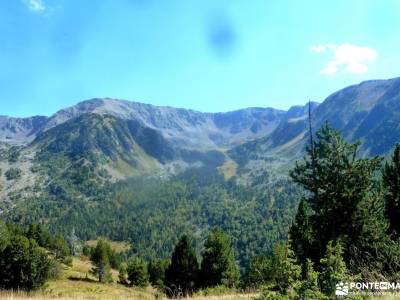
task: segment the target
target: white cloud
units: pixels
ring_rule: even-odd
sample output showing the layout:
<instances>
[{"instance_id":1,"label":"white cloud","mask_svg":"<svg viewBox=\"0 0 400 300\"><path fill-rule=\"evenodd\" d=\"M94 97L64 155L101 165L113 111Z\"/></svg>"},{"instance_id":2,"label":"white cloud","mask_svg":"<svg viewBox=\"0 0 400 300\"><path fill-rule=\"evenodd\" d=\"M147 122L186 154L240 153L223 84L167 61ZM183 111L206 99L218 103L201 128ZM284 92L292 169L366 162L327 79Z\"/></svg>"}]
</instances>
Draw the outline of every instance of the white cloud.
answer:
<instances>
[{"instance_id":1,"label":"white cloud","mask_svg":"<svg viewBox=\"0 0 400 300\"><path fill-rule=\"evenodd\" d=\"M35 12L42 12L46 10L46 8L45 3L41 0L23 0L24 4L32 11Z\"/></svg>"},{"instance_id":2,"label":"white cloud","mask_svg":"<svg viewBox=\"0 0 400 300\"><path fill-rule=\"evenodd\" d=\"M323 45L315 45L311 47L311 50L314 52L320 53L325 51L326 49L327 48Z\"/></svg>"},{"instance_id":3,"label":"white cloud","mask_svg":"<svg viewBox=\"0 0 400 300\"><path fill-rule=\"evenodd\" d=\"M368 64L374 62L378 56L377 52L373 49L366 47L348 44L334 45L336 44L326 44L324 45L315 45L311 47L311 51L318 53L322 53L327 51L331 51L333 53L333 57L325 66L320 72L325 75L333 75L340 71L351 73L364 73L368 71Z\"/></svg>"}]
</instances>

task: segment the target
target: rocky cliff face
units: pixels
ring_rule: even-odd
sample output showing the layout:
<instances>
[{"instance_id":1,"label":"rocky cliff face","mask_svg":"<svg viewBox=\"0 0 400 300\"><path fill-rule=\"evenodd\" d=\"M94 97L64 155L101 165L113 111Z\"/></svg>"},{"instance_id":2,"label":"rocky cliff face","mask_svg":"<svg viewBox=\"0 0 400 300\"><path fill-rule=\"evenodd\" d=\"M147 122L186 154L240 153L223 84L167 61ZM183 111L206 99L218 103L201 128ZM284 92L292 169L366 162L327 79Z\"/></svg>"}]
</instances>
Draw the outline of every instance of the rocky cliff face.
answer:
<instances>
[{"instance_id":1,"label":"rocky cliff face","mask_svg":"<svg viewBox=\"0 0 400 300\"><path fill-rule=\"evenodd\" d=\"M32 141L36 136L38 132L40 132L47 121L47 117L42 116L38 116L26 118L16 118L5 116L0 116L0 141L11 143L22 143Z\"/></svg>"}]
</instances>

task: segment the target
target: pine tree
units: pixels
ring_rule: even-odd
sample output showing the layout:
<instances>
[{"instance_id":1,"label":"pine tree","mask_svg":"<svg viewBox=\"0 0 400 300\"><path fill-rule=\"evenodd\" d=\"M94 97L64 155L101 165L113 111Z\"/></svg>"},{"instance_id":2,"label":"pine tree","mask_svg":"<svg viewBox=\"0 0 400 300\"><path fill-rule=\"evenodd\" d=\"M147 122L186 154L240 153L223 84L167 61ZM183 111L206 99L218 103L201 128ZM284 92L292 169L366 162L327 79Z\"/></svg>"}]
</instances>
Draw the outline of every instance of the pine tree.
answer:
<instances>
[{"instance_id":1,"label":"pine tree","mask_svg":"<svg viewBox=\"0 0 400 300\"><path fill-rule=\"evenodd\" d=\"M320 260L321 266L321 272L319 276L319 280L321 288L325 295L333 296L336 288L336 284L340 282L346 282L349 278L346 266L343 260L343 251L342 247L339 242L334 245L330 240L327 246L326 255Z\"/></svg>"},{"instance_id":2,"label":"pine tree","mask_svg":"<svg viewBox=\"0 0 400 300\"><path fill-rule=\"evenodd\" d=\"M99 277L99 282L104 283L112 281L110 270L110 266L108 254L108 244L103 240L99 240L91 256L91 260L94 265L92 272Z\"/></svg>"},{"instance_id":3,"label":"pine tree","mask_svg":"<svg viewBox=\"0 0 400 300\"><path fill-rule=\"evenodd\" d=\"M269 257L260 256L255 258L252 260L248 269L245 274L243 282L245 287L254 289L258 288L266 283L271 280L271 261Z\"/></svg>"},{"instance_id":4,"label":"pine tree","mask_svg":"<svg viewBox=\"0 0 400 300\"><path fill-rule=\"evenodd\" d=\"M294 241L296 253L304 266L306 258L310 258L314 263L318 264L325 253L328 241L344 240L346 258L350 259L353 255L355 250L367 252L373 255L378 252L383 252L387 242L383 213L379 208L383 203L383 199L379 189L375 174L380 168L381 158L357 158L358 144L350 144L344 141L339 133L326 124L316 134L317 139L313 141L313 145L307 147L307 155L301 163L297 162L295 168L289 173L293 180L305 188L309 193L304 200L308 207L300 207L296 221L291 230L291 236ZM355 265L354 270L359 266ZM309 229L304 228L308 225Z\"/></svg>"},{"instance_id":5,"label":"pine tree","mask_svg":"<svg viewBox=\"0 0 400 300\"><path fill-rule=\"evenodd\" d=\"M287 294L290 290L295 288L296 284L301 277L301 268L298 264L293 251L290 247L290 244L279 244L275 246L274 253L272 259L272 263L271 270L273 271L273 275L274 281L279 292L283 294Z\"/></svg>"},{"instance_id":6,"label":"pine tree","mask_svg":"<svg viewBox=\"0 0 400 300\"><path fill-rule=\"evenodd\" d=\"M199 267L196 255L190 238L186 235L184 235L179 240L172 254L171 263L168 267L165 274L165 286L166 292L169 297L175 297L191 295L196 290L199 271Z\"/></svg>"},{"instance_id":7,"label":"pine tree","mask_svg":"<svg viewBox=\"0 0 400 300\"><path fill-rule=\"evenodd\" d=\"M279 244L275 245L270 261L269 276L268 281L265 285L262 294L262 299L293 299L296 295L296 291L298 288L301 277L301 268L296 259L294 253L290 247L290 243L286 243L284 244Z\"/></svg>"},{"instance_id":8,"label":"pine tree","mask_svg":"<svg viewBox=\"0 0 400 300\"><path fill-rule=\"evenodd\" d=\"M289 234L292 248L295 253L297 258L302 264L302 272L304 277L306 270L305 263L307 262L307 258L317 256L316 253L318 251L316 243L315 238L312 231L311 217L313 213L306 200L302 199L299 204L297 213L294 221L290 229Z\"/></svg>"},{"instance_id":9,"label":"pine tree","mask_svg":"<svg viewBox=\"0 0 400 300\"><path fill-rule=\"evenodd\" d=\"M319 273L314 270L313 264L311 260L307 259L306 261L303 279L299 285L297 292L297 299L316 299L320 300L324 299L328 299L320 290L318 280Z\"/></svg>"},{"instance_id":10,"label":"pine tree","mask_svg":"<svg viewBox=\"0 0 400 300\"><path fill-rule=\"evenodd\" d=\"M13 289L34 290L41 287L49 277L50 262L44 250L38 246L35 240L26 238L25 236L16 235L10 238L10 241L0 254L0 288Z\"/></svg>"},{"instance_id":11,"label":"pine tree","mask_svg":"<svg viewBox=\"0 0 400 300\"><path fill-rule=\"evenodd\" d=\"M74 256L78 255L78 245L79 239L76 234L75 231L75 227L73 227L70 234L66 237L68 238L66 239L69 246L70 247L72 256Z\"/></svg>"},{"instance_id":12,"label":"pine tree","mask_svg":"<svg viewBox=\"0 0 400 300\"><path fill-rule=\"evenodd\" d=\"M133 257L128 263L127 269L128 277L131 286L145 287L148 285L149 279L147 264L141 259L138 257Z\"/></svg>"},{"instance_id":13,"label":"pine tree","mask_svg":"<svg viewBox=\"0 0 400 300\"><path fill-rule=\"evenodd\" d=\"M52 242L51 248L53 251L56 259L60 260L64 260L66 258L70 255L70 250L67 243L64 238L60 235L57 235Z\"/></svg>"},{"instance_id":14,"label":"pine tree","mask_svg":"<svg viewBox=\"0 0 400 300\"><path fill-rule=\"evenodd\" d=\"M386 163L383 172L383 184L387 191L385 199L386 201L386 206L385 213L389 221L390 226L389 229L390 233L396 238L400 236L400 144L397 144L395 149L390 163Z\"/></svg>"},{"instance_id":15,"label":"pine tree","mask_svg":"<svg viewBox=\"0 0 400 300\"><path fill-rule=\"evenodd\" d=\"M27 237L36 241L40 247L47 247L51 246L51 241L52 239L50 233L42 226L44 225L36 224L31 224L26 234Z\"/></svg>"},{"instance_id":16,"label":"pine tree","mask_svg":"<svg viewBox=\"0 0 400 300\"><path fill-rule=\"evenodd\" d=\"M239 280L240 275L238 266L235 260L234 252L231 243L230 237L220 229L214 229L208 237L204 245L203 258L201 265L201 271L202 285L205 287L210 287L218 285L223 285L229 287L233 287L237 285Z\"/></svg>"},{"instance_id":17,"label":"pine tree","mask_svg":"<svg viewBox=\"0 0 400 300\"><path fill-rule=\"evenodd\" d=\"M151 260L148 267L149 275L149 280L151 284L155 287L163 288L164 284L165 278L165 273L167 268L170 263L168 260L154 259L156 260Z\"/></svg>"}]
</instances>

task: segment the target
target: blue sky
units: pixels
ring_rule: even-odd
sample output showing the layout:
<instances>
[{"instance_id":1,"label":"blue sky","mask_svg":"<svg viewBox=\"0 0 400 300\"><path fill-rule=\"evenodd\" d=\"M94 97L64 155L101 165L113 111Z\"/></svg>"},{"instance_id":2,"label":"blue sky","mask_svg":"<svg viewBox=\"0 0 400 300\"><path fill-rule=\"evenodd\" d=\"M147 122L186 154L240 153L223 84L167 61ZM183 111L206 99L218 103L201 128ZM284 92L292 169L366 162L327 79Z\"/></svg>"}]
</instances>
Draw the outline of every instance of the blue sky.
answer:
<instances>
[{"instance_id":1,"label":"blue sky","mask_svg":"<svg viewBox=\"0 0 400 300\"><path fill-rule=\"evenodd\" d=\"M86 99L98 97L111 97L154 104L188 108L204 111L226 111L252 106L286 109L292 105L305 103L309 99L320 102L331 93L348 85L369 79L382 79L400 76L400 16L400 1L378 0L293 1L221 0L100 0L96 1L68 0L15 0L0 2L0 115L26 116L39 114L49 115L60 109Z\"/></svg>"}]
</instances>

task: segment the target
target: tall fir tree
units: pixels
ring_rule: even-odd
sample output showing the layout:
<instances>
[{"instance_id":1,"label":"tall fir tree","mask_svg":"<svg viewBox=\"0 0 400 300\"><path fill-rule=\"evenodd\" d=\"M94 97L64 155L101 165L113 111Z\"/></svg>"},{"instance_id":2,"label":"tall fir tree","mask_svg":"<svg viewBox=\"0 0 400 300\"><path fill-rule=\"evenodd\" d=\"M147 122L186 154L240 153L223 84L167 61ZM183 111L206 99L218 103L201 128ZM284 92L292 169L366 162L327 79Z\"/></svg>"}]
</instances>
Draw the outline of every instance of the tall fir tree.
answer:
<instances>
[{"instance_id":1,"label":"tall fir tree","mask_svg":"<svg viewBox=\"0 0 400 300\"><path fill-rule=\"evenodd\" d=\"M165 273L165 291L169 297L178 297L183 296L185 297L192 294L196 290L197 286L199 271L199 266L195 252L192 244L192 240L186 235L183 235L179 240L172 254L171 263L168 267Z\"/></svg>"},{"instance_id":2,"label":"tall fir tree","mask_svg":"<svg viewBox=\"0 0 400 300\"><path fill-rule=\"evenodd\" d=\"M108 254L108 249L109 247L106 241L102 240L98 240L97 244L91 256L91 260L94 266L92 270L93 273L98 276L99 280L99 282L104 283L112 281L110 270L110 264Z\"/></svg>"},{"instance_id":3,"label":"tall fir tree","mask_svg":"<svg viewBox=\"0 0 400 300\"><path fill-rule=\"evenodd\" d=\"M205 287L210 287L218 285L223 285L229 287L234 287L238 284L240 275L238 266L235 260L234 251L232 247L231 240L229 236L226 233L219 229L214 229L209 235L205 242L201 266L201 273L202 285Z\"/></svg>"},{"instance_id":4,"label":"tall fir tree","mask_svg":"<svg viewBox=\"0 0 400 300\"><path fill-rule=\"evenodd\" d=\"M321 291L319 286L318 279L319 273L315 271L312 261L309 259L307 259L305 264L304 271L303 279L300 283L297 289L297 295L296 299L302 300L309 299L319 299L317 300L329 299Z\"/></svg>"},{"instance_id":5,"label":"tall fir tree","mask_svg":"<svg viewBox=\"0 0 400 300\"><path fill-rule=\"evenodd\" d=\"M301 277L301 267L299 266L293 251L291 248L289 242L284 244L279 244L275 246L274 253L272 259L272 266L273 278L277 289L280 293L284 294L288 294L295 288L297 283Z\"/></svg>"},{"instance_id":6,"label":"tall fir tree","mask_svg":"<svg viewBox=\"0 0 400 300\"><path fill-rule=\"evenodd\" d=\"M325 295L329 295L328 296L333 298L337 283L341 282L347 282L349 278L348 272L345 263L343 259L343 251L342 247L339 242L335 245L330 241L327 246L326 255L320 260L321 266L321 272L319 275L319 280L321 288Z\"/></svg>"},{"instance_id":7,"label":"tall fir tree","mask_svg":"<svg viewBox=\"0 0 400 300\"><path fill-rule=\"evenodd\" d=\"M284 244L279 244L275 245L272 255L270 259L269 272L268 280L264 287L262 294L262 299L294 299L296 295L296 291L299 287L301 276L301 267L297 261L293 251L290 246L289 242Z\"/></svg>"}]
</instances>

